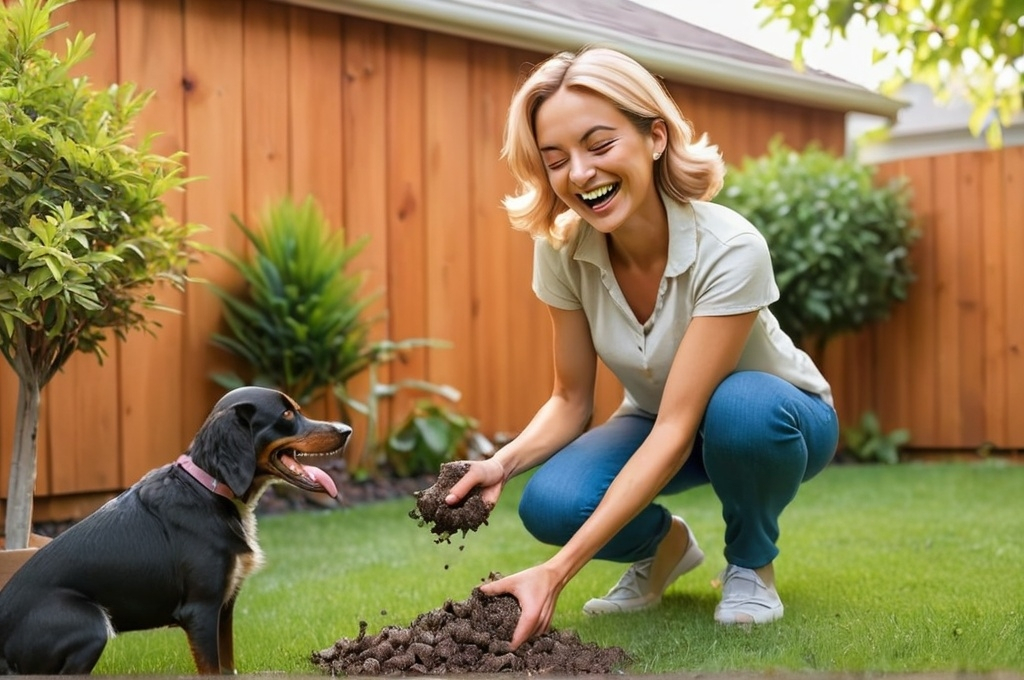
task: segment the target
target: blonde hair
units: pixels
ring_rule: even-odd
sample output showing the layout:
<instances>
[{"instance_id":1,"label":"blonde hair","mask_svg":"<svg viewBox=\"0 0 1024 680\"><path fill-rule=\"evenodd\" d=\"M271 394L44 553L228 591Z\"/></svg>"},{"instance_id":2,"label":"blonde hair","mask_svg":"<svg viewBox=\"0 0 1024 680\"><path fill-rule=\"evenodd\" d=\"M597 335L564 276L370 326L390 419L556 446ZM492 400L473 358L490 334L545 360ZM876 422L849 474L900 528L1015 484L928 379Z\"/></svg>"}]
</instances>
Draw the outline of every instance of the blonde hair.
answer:
<instances>
[{"instance_id":1,"label":"blonde hair","mask_svg":"<svg viewBox=\"0 0 1024 680\"><path fill-rule=\"evenodd\" d=\"M655 181L658 188L681 202L710 199L722 186L725 168L718 146L709 143L706 134L695 141L693 129L661 82L635 60L613 49L590 47L577 52L559 52L537 65L517 90L510 104L505 128L502 155L518 185L518 193L505 197L503 203L513 228L528 232L535 238L545 238L557 249L571 239L579 222L578 216L566 207L550 187L535 135L535 117L539 106L562 88L576 88L604 97L624 113L642 134L649 134L655 120L663 120L668 132L667 146L655 169Z\"/></svg>"}]
</instances>

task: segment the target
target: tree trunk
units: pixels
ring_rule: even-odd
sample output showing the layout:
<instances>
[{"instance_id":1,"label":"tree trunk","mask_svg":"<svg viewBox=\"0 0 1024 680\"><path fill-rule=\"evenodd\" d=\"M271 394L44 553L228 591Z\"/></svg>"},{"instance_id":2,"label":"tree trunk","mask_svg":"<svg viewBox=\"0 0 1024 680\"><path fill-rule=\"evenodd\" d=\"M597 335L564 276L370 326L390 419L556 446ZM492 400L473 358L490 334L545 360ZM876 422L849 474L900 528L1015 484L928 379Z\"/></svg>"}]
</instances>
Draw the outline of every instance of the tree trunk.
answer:
<instances>
[{"instance_id":1,"label":"tree trunk","mask_svg":"<svg viewBox=\"0 0 1024 680\"><path fill-rule=\"evenodd\" d=\"M38 380L20 376L17 408L14 432L14 441L6 508L5 549L27 549L32 523L33 498L36 476L37 436L40 400L40 386Z\"/></svg>"}]
</instances>

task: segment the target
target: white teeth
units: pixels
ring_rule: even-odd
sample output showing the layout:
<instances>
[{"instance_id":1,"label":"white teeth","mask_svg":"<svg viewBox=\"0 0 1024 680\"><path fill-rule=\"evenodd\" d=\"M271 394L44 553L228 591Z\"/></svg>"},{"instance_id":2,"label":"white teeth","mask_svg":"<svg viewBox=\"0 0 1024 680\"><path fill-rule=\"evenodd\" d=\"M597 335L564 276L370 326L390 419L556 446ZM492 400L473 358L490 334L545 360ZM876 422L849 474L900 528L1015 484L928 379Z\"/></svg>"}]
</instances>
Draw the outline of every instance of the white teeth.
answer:
<instances>
[{"instance_id":1,"label":"white teeth","mask_svg":"<svg viewBox=\"0 0 1024 680\"><path fill-rule=\"evenodd\" d=\"M614 188L614 184L609 184L595 189L589 192L580 194L580 195L584 200L589 201L597 200L608 193Z\"/></svg>"}]
</instances>

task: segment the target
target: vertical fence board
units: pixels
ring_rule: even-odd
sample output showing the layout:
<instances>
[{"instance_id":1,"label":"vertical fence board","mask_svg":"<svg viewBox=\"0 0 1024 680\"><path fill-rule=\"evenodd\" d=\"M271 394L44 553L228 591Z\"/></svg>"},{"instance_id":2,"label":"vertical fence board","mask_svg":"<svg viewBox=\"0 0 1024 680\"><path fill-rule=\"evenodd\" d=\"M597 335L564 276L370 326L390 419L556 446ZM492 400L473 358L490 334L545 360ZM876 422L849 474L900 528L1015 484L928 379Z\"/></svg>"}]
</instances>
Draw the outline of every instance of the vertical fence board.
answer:
<instances>
[{"instance_id":1,"label":"vertical fence board","mask_svg":"<svg viewBox=\"0 0 1024 680\"><path fill-rule=\"evenodd\" d=\"M182 347L184 294L162 284L153 291L160 303L180 313L153 312L151 316L161 324L154 336L136 333L120 346L119 382L121 394L122 486L128 486L148 470L166 463L181 452L182 401L185 390L182 379ZM118 59L121 79L153 92L153 98L137 120L137 139L154 132L153 150L167 157L184 149L183 91L181 87L183 60L183 26L179 0L118 0ZM163 198L169 215L178 220L184 220L184 192L175 192Z\"/></svg>"},{"instance_id":2,"label":"vertical fence board","mask_svg":"<svg viewBox=\"0 0 1024 680\"><path fill-rule=\"evenodd\" d=\"M890 376L887 385L873 379L875 410L884 429L909 428L910 422L909 404L916 397L910 373L910 358L912 351L910 336L911 330L910 307L907 303L897 303L892 310L889 318L878 324L878 332L870 333L873 339L877 370L880 374ZM900 180L906 170L901 163L880 167L875 179L881 185ZM914 289L912 283L908 297L912 296Z\"/></svg>"},{"instance_id":3,"label":"vertical fence board","mask_svg":"<svg viewBox=\"0 0 1024 680\"><path fill-rule=\"evenodd\" d=\"M962 379L959 357L962 334L960 323L959 303L961 294L961 275L959 271L957 235L959 200L958 162L954 155L935 158L935 189L933 223L933 234L935 239L936 311L936 330L939 336L937 363L934 367L937 376L938 404L939 413L936 433L940 441L958 441L963 430L963 417L958 391Z\"/></svg>"},{"instance_id":4,"label":"vertical fence board","mask_svg":"<svg viewBox=\"0 0 1024 680\"><path fill-rule=\"evenodd\" d=\"M371 330L370 336L373 341L392 336L387 316L390 293L387 289L389 275L387 217L387 168L385 119L382 107L386 91L385 29L383 24L347 17L342 24L343 54L342 134L343 142L343 182L345 199L343 210L346 238L350 243L364 237L368 239L360 254L350 264L351 271L365 273L364 293L378 296L365 311L366 318L383 317ZM380 434L381 422L374 433L357 425L349 449L349 456L355 456L360 448ZM348 383L350 390L358 400L369 399L369 380L365 374ZM381 403L381 421L387 423L391 412L389 404ZM384 383L390 380L390 365L380 367L379 376Z\"/></svg>"},{"instance_id":5,"label":"vertical fence board","mask_svg":"<svg viewBox=\"0 0 1024 680\"><path fill-rule=\"evenodd\" d=\"M189 175L202 178L190 185L186 195L186 217L209 228L196 238L207 246L238 253L245 250L245 238L231 226L230 215L244 213L243 89L243 0L184 0L185 63L185 126L187 137ZM220 302L206 286L193 283L186 292L186 332L184 338L183 375L190 394L183 401L183 439L188 443L224 390L210 380L211 373L237 368L237 364L209 344L211 333L224 330ZM205 255L192 270L193 275L237 293L243 288L238 275L220 258Z\"/></svg>"},{"instance_id":6,"label":"vertical fence board","mask_svg":"<svg viewBox=\"0 0 1024 680\"><path fill-rule=\"evenodd\" d=\"M933 163L931 159L910 159L904 165L913 189L913 208L918 219L921 236L912 248L911 263L917 278L910 291L908 299L911 331L909 340L914 349L909 359L911 378L915 386L915 396L910 405L910 426L913 445L925 448L939 446L940 442L936 435L940 394L936 368L938 353L939 336L935 326L937 311L936 239L934 198L937 192L933 180Z\"/></svg>"},{"instance_id":7,"label":"vertical fence board","mask_svg":"<svg viewBox=\"0 0 1024 680\"><path fill-rule=\"evenodd\" d=\"M469 87L468 46L466 41L430 33L426 38L425 105L424 110L427 145L425 152L425 187L427 197L445 197L427 202L425 217L426 240L429 263L427 284L428 294L428 330L431 337L445 339L453 343L453 350L432 353L429 364L431 381L461 386L471 385L471 370L464 358L471 351L470 320L471 298L469 289L470 269L466 252L471 252L472 236L470 226L471 203L469 198L474 184L470 171L470 157L465 133L469 128Z\"/></svg>"},{"instance_id":8,"label":"vertical fence board","mask_svg":"<svg viewBox=\"0 0 1024 680\"><path fill-rule=\"evenodd\" d=\"M506 108L515 85L507 65L509 50L495 49L474 42L470 47L470 77L472 136L471 141L474 190L470 193L473 229L470 267L472 278L472 346L467 348L477 369L471 375L466 402L476 404L476 410L493 414L496 426L508 417L512 395L505 389L493 390L493 385L510 385L514 371L523 369L512 365L507 346L516 340L503 331L504 321L510 318L510 288L520 283L512 280L508 252L513 239L526 237L513 231L508 224L495 223L492 219L500 205L498 198L514 191L509 174L500 158Z\"/></svg>"},{"instance_id":9,"label":"vertical fence board","mask_svg":"<svg viewBox=\"0 0 1024 680\"><path fill-rule=\"evenodd\" d=\"M244 5L242 66L243 160L245 211L237 216L253 229L260 225L269 207L289 195L289 136L290 102L281 95L290 91L288 53L288 25L290 13L286 5L266 0L250 0Z\"/></svg>"},{"instance_id":10,"label":"vertical fence board","mask_svg":"<svg viewBox=\"0 0 1024 680\"><path fill-rule=\"evenodd\" d=\"M1004 217L1006 244L1004 259L1006 282L1006 304L1005 308L1006 330L1006 363L1007 387L1006 400L1008 436L1007 446L1024 449L1024 419L1021 406L1024 402L1024 305L1020 294L1024 289L1024 269L1019 262L1024 249L1024 226L1021 222L1021 217L1024 213L1024 147L1015 147L1003 150L1004 170Z\"/></svg>"},{"instance_id":11,"label":"vertical fence board","mask_svg":"<svg viewBox=\"0 0 1024 680\"><path fill-rule=\"evenodd\" d=\"M956 253L955 266L959 278L958 293L955 300L960 343L958 349L959 381L955 392L963 424L958 438L965 446L976 447L984 442L984 330L982 287L982 261L985 230L977 220L981 196L980 177L980 157L976 152L957 155L956 191L958 198L954 227L956 234L953 241ZM978 228L965 228L973 223L978 224Z\"/></svg>"},{"instance_id":12,"label":"vertical fence board","mask_svg":"<svg viewBox=\"0 0 1024 680\"><path fill-rule=\"evenodd\" d=\"M391 26L388 31L386 123L388 131L387 164L388 301L391 335L395 341L428 337L427 308L427 278L430 265L427 255L424 206L426 202L424 168L425 135L423 121L419 113L424 107L424 35L421 31ZM434 354L454 351L450 349L424 349L412 350L404 361L395 362L391 374L392 380L423 379L428 378L428 358ZM410 406L421 395L417 392L402 391L392 402L395 415L408 413Z\"/></svg>"},{"instance_id":13,"label":"vertical fence board","mask_svg":"<svg viewBox=\"0 0 1024 680\"><path fill-rule=\"evenodd\" d=\"M1004 446L1008 440L1007 379L1007 363L1006 359L1007 331L1006 307L1007 301L1007 276L1005 255L1008 251L1008 232L1010 227L1003 209L1007 197L1004 192L1003 173L1003 154L982 152L979 184L978 215L981 226L983 268L981 274L983 305L981 324L984 331L983 364L984 388L981 398L984 406L983 438L993 446Z\"/></svg>"},{"instance_id":14,"label":"vertical fence board","mask_svg":"<svg viewBox=\"0 0 1024 680\"><path fill-rule=\"evenodd\" d=\"M344 169L341 128L342 112L342 55L341 20L337 14L290 7L288 56L289 57L288 100L290 111L287 131L290 142L290 184L294 197L300 200L309 195L313 195L334 229L344 229L342 206Z\"/></svg>"}]
</instances>

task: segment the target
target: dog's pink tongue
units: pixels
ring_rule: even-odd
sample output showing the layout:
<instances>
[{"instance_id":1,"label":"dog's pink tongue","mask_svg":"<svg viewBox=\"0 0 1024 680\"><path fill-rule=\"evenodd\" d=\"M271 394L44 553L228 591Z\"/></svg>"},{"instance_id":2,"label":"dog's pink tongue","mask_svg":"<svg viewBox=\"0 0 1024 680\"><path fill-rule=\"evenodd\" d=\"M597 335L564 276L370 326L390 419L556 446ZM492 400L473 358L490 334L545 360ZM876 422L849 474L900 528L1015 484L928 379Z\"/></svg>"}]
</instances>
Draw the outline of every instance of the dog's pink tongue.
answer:
<instances>
[{"instance_id":1,"label":"dog's pink tongue","mask_svg":"<svg viewBox=\"0 0 1024 680\"><path fill-rule=\"evenodd\" d=\"M286 464L293 463L300 468L305 476L320 485L329 496L333 497L337 497L338 491L334 480L326 473L318 467L308 465L304 465L296 461L289 456L282 456L282 459Z\"/></svg>"}]
</instances>

